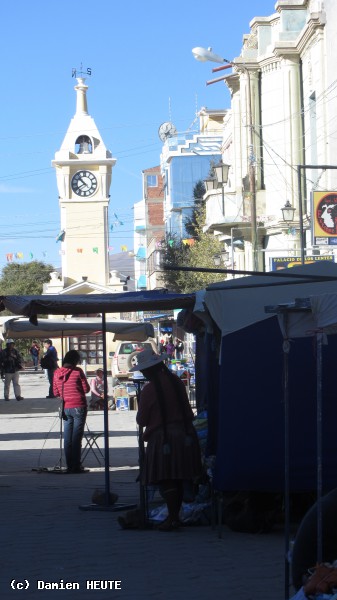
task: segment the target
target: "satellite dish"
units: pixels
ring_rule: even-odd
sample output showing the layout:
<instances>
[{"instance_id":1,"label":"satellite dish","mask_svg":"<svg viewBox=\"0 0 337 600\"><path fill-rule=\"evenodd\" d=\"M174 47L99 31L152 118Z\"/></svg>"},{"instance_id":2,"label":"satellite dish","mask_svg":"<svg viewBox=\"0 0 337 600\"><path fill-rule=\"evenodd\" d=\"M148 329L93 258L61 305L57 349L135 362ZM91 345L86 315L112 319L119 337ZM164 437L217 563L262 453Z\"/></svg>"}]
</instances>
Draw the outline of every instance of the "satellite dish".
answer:
<instances>
[{"instance_id":1,"label":"satellite dish","mask_svg":"<svg viewBox=\"0 0 337 600\"><path fill-rule=\"evenodd\" d=\"M177 134L177 131L174 125L170 122L164 122L164 123L160 125L158 132L159 137L164 143L168 137L169 138Z\"/></svg>"}]
</instances>

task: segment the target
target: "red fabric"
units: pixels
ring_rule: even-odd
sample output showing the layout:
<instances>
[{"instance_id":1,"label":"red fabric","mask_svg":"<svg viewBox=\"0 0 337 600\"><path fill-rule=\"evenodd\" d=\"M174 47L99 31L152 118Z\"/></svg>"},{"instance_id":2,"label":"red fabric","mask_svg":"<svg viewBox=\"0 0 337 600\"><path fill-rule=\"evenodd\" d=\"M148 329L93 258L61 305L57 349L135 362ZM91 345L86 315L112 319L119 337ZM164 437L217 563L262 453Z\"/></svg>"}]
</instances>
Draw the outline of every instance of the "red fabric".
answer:
<instances>
[{"instance_id":1,"label":"red fabric","mask_svg":"<svg viewBox=\"0 0 337 600\"><path fill-rule=\"evenodd\" d=\"M87 407L86 393L90 392L90 387L86 377L82 369L79 367L72 368L68 367L61 367L54 372L53 387L54 395L64 399L64 408L70 408Z\"/></svg>"}]
</instances>

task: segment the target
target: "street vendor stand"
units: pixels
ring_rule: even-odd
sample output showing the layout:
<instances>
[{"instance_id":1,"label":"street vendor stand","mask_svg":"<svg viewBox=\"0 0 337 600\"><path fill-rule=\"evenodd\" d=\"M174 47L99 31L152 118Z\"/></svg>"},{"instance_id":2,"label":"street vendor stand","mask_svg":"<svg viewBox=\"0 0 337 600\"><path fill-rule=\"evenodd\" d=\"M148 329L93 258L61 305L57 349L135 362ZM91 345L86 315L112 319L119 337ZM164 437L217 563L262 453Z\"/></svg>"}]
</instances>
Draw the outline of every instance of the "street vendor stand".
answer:
<instances>
[{"instance_id":1,"label":"street vendor stand","mask_svg":"<svg viewBox=\"0 0 337 600\"><path fill-rule=\"evenodd\" d=\"M194 305L194 294L170 294L166 290L105 294L69 295L56 294L52 295L22 296L0 296L0 311L7 309L13 314L28 317L31 325L38 326L38 315L63 315L101 314L101 324L100 328L103 339L103 364L105 393L104 404L104 457L105 479L105 503L104 507L97 505L91 505L87 507L79 507L88 510L117 510L109 504L110 490L109 443L108 407L107 393L108 387L107 382L106 315L113 313L133 312L147 310L160 310L189 307ZM35 337L37 330L33 328Z\"/></svg>"}]
</instances>

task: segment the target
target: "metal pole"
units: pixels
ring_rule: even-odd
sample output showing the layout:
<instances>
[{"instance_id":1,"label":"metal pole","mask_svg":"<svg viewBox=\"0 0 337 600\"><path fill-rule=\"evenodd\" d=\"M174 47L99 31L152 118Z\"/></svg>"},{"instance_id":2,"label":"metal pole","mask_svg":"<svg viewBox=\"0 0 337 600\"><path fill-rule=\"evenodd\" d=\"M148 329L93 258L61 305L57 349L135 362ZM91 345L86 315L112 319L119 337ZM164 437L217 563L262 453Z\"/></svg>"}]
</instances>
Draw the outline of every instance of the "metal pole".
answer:
<instances>
[{"instance_id":1,"label":"metal pole","mask_svg":"<svg viewBox=\"0 0 337 600\"><path fill-rule=\"evenodd\" d=\"M301 264L303 265L305 264L304 243L304 239L303 216L303 210L302 187L301 174L302 165L297 165L298 185L298 193L299 215L299 222L301 254Z\"/></svg>"},{"instance_id":2,"label":"metal pole","mask_svg":"<svg viewBox=\"0 0 337 600\"><path fill-rule=\"evenodd\" d=\"M285 599L288 600L289 596L289 574L290 576L289 561L290 533L290 447L290 422L289 399L289 359L290 345L289 340L285 338L283 342L283 383L284 421L284 491L285 535ZM287 336L288 314L283 314L283 321L285 334Z\"/></svg>"},{"instance_id":3,"label":"metal pole","mask_svg":"<svg viewBox=\"0 0 337 600\"><path fill-rule=\"evenodd\" d=\"M249 170L249 181L251 201L251 214L252 236L253 269L253 271L258 271L257 250L257 222L256 199L256 183L254 159L253 129L252 100L252 94L250 73L246 67L243 67L245 74L246 72L248 87L248 110L249 148L248 152Z\"/></svg>"},{"instance_id":4,"label":"metal pole","mask_svg":"<svg viewBox=\"0 0 337 600\"><path fill-rule=\"evenodd\" d=\"M109 460L109 434L108 411L108 392L107 371L106 348L106 315L103 311L102 316L102 327L103 349L103 366L104 388L104 447L105 469L105 501L107 507L110 503L110 483Z\"/></svg>"},{"instance_id":5,"label":"metal pole","mask_svg":"<svg viewBox=\"0 0 337 600\"><path fill-rule=\"evenodd\" d=\"M322 528L322 340L323 333L317 333L316 336L317 358L317 564L322 562L323 545Z\"/></svg>"}]
</instances>

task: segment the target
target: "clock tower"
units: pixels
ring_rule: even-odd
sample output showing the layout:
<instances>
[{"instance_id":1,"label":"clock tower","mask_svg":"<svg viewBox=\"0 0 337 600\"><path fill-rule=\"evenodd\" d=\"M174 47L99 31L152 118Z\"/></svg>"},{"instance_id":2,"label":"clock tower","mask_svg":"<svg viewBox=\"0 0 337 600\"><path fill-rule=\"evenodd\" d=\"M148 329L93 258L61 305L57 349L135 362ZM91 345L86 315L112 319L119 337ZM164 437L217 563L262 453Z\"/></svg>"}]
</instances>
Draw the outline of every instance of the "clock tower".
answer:
<instances>
[{"instance_id":1,"label":"clock tower","mask_svg":"<svg viewBox=\"0 0 337 600\"><path fill-rule=\"evenodd\" d=\"M103 286L109 286L110 277L109 270L109 244L108 211L112 168L116 162L105 145L93 119L88 113L87 102L87 87L84 77L78 77L76 87L76 112L71 121L60 149L56 153L52 165L56 170L61 219L62 288L66 288L84 280Z\"/></svg>"}]
</instances>

